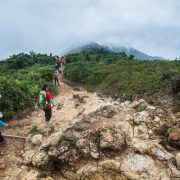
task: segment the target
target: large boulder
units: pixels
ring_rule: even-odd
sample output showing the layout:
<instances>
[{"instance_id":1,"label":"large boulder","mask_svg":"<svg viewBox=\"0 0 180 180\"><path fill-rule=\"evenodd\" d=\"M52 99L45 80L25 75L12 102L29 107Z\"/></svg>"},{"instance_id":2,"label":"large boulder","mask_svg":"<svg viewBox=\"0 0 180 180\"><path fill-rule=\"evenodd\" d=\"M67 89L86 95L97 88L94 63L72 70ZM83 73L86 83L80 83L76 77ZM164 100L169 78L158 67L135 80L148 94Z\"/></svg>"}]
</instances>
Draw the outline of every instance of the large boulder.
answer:
<instances>
[{"instance_id":1,"label":"large boulder","mask_svg":"<svg viewBox=\"0 0 180 180\"><path fill-rule=\"evenodd\" d=\"M54 133L44 140L40 147L36 151L35 153L33 152L26 151L23 157L25 164L32 164L35 166L44 168L45 167L55 168L52 166L59 166L59 164L68 165L68 164L73 165L80 160L91 159L98 159L102 157L108 157L106 156L116 155L122 152L126 147L127 142L126 141L126 136L124 132L120 130L118 125L114 126L110 121L109 118L112 118L116 112L113 108L113 106L102 106L93 112L87 115L82 116L80 121L77 122L68 128L64 132L58 133ZM102 121L108 122L102 126ZM37 140L41 137L37 138L35 138ZM33 141L34 143L37 141Z\"/></svg>"},{"instance_id":2,"label":"large boulder","mask_svg":"<svg viewBox=\"0 0 180 180\"><path fill-rule=\"evenodd\" d=\"M111 128L113 129L106 128L102 128L104 129L100 129L100 145L99 143L100 150L106 150L110 151L110 150L114 151L118 150L116 151L121 151L125 149L126 145L126 138L124 132L123 134L120 130L113 128L115 129Z\"/></svg>"},{"instance_id":3,"label":"large boulder","mask_svg":"<svg viewBox=\"0 0 180 180\"><path fill-rule=\"evenodd\" d=\"M123 163L124 164L133 172L139 174L144 179L161 179L166 178L164 179L169 179L168 176L165 171L162 170L160 174L158 167L156 165L154 160L148 156L147 155L133 154L129 154L128 156L124 158Z\"/></svg>"},{"instance_id":4,"label":"large boulder","mask_svg":"<svg viewBox=\"0 0 180 180\"><path fill-rule=\"evenodd\" d=\"M36 152L35 150L29 150L25 152L25 154L24 152L22 156L23 160L23 163L26 165L30 165L32 163L32 159Z\"/></svg>"},{"instance_id":5,"label":"large boulder","mask_svg":"<svg viewBox=\"0 0 180 180\"><path fill-rule=\"evenodd\" d=\"M168 161L172 159L173 157L174 159L174 155L168 152L161 146L161 144L160 146L158 141L142 140L134 138L132 142L131 146L134 150L136 152L143 154L148 154L148 155L153 157L159 160Z\"/></svg>"},{"instance_id":6,"label":"large boulder","mask_svg":"<svg viewBox=\"0 0 180 180\"><path fill-rule=\"evenodd\" d=\"M41 134L36 134L38 135L34 135L31 140L32 144L37 145L35 146L40 146L43 140L43 135Z\"/></svg>"},{"instance_id":7,"label":"large boulder","mask_svg":"<svg viewBox=\"0 0 180 180\"><path fill-rule=\"evenodd\" d=\"M134 121L135 125L139 125L143 123L147 123L149 117L149 113L146 111L141 111L143 112L138 112L134 114Z\"/></svg>"}]
</instances>

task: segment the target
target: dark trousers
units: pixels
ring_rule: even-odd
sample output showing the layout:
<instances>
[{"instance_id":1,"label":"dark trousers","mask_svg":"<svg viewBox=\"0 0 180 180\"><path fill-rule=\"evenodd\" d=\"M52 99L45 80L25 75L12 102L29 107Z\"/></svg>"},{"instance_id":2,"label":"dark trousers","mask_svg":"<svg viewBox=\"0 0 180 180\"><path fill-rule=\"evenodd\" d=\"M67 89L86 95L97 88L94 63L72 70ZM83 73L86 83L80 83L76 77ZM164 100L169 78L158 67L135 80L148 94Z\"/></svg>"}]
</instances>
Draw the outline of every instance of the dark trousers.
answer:
<instances>
[{"instance_id":1,"label":"dark trousers","mask_svg":"<svg viewBox=\"0 0 180 180\"><path fill-rule=\"evenodd\" d=\"M0 134L0 145L4 145L6 142L2 135L1 136L1 131Z\"/></svg>"},{"instance_id":2,"label":"dark trousers","mask_svg":"<svg viewBox=\"0 0 180 180\"><path fill-rule=\"evenodd\" d=\"M52 109L51 108L49 109L44 110L45 114L45 121L48 121L49 122L52 116Z\"/></svg>"}]
</instances>

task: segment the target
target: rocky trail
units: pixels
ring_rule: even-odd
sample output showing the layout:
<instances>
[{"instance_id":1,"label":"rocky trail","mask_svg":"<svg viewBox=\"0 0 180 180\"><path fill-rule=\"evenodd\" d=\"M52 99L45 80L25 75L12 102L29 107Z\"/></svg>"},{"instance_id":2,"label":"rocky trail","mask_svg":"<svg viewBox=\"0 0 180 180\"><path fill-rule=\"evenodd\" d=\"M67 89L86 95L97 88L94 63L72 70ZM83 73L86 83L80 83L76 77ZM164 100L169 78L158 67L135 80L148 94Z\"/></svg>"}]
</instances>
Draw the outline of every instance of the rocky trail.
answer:
<instances>
[{"instance_id":1,"label":"rocky trail","mask_svg":"<svg viewBox=\"0 0 180 180\"><path fill-rule=\"evenodd\" d=\"M171 109L162 109L158 107L151 106L143 99L132 102L128 101L124 102L114 101L109 98L99 97L96 93L92 93L80 88L73 88L63 83L58 95L54 98L56 106L53 110L53 115L51 121L47 126L44 121L44 115L42 111L34 112L20 120L15 119L9 123L8 127L3 129L3 134L17 135L27 137L26 140L20 139L6 138L7 142L6 146L0 149L0 179L5 180L20 180L53 179L57 180L66 179L90 179L105 180L148 179L160 179L164 180L175 179L180 179L180 123L179 114L173 114Z\"/></svg>"}]
</instances>

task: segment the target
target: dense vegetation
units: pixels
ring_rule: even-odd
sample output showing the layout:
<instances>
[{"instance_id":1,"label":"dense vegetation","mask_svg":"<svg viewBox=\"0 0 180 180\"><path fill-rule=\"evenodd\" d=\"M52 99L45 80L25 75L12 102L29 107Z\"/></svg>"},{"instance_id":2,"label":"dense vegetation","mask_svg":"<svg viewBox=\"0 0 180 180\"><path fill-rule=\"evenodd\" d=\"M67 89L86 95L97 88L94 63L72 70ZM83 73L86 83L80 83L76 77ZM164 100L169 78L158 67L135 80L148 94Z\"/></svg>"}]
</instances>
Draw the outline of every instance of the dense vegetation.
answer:
<instances>
[{"instance_id":1,"label":"dense vegetation","mask_svg":"<svg viewBox=\"0 0 180 180\"><path fill-rule=\"evenodd\" d=\"M123 53L113 53L109 51L105 51L100 49L96 50L92 50L84 51L80 53L75 53L67 55L66 60L66 67L64 72L64 76L72 82L76 84L80 84L91 90L99 91L111 96L115 98L126 99L132 100L138 98L144 98L148 100L153 104L158 98L172 93L171 88L171 80L172 76L180 73L180 61L162 61L158 60L150 61L135 60L132 56L128 56Z\"/></svg>"},{"instance_id":2,"label":"dense vegetation","mask_svg":"<svg viewBox=\"0 0 180 180\"><path fill-rule=\"evenodd\" d=\"M16 112L25 108L29 108L33 107L33 104L41 87L44 82L49 83L52 81L53 69L53 60L51 56L40 54L36 54L32 52L29 54L24 54L14 55L8 59L4 61L0 61L0 94L2 97L0 100L0 110L3 114L5 118L11 118L14 114Z\"/></svg>"}]
</instances>

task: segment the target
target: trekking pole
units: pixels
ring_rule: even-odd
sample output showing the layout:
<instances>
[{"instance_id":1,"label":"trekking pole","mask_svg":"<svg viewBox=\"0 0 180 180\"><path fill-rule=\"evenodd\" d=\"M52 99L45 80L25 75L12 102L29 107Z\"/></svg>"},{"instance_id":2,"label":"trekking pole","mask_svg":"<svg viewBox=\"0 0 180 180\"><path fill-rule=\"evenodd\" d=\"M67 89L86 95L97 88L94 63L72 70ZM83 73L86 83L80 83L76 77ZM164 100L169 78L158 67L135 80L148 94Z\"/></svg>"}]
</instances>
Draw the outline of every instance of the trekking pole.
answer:
<instances>
[{"instance_id":1,"label":"trekking pole","mask_svg":"<svg viewBox=\"0 0 180 180\"><path fill-rule=\"evenodd\" d=\"M25 139L27 138L22 136L10 135L5 134L1 135L4 137L11 138L21 139Z\"/></svg>"}]
</instances>

